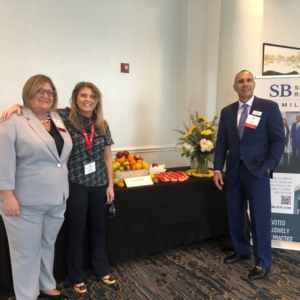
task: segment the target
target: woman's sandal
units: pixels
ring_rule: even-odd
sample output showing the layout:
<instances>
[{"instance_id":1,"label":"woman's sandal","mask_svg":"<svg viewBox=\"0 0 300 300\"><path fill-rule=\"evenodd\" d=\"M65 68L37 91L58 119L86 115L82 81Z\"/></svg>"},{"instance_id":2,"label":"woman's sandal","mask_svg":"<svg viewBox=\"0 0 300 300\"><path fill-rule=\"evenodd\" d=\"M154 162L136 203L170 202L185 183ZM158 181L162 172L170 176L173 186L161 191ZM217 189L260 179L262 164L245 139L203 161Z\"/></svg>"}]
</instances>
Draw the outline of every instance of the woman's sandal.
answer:
<instances>
[{"instance_id":1,"label":"woman's sandal","mask_svg":"<svg viewBox=\"0 0 300 300\"><path fill-rule=\"evenodd\" d=\"M87 288L85 284L81 286L76 286L75 284L73 285L72 286L75 292L82 294L87 292Z\"/></svg>"},{"instance_id":2,"label":"woman's sandal","mask_svg":"<svg viewBox=\"0 0 300 300\"><path fill-rule=\"evenodd\" d=\"M108 285L114 284L116 283L116 279L111 276L109 278L99 277L102 281L104 283Z\"/></svg>"}]
</instances>

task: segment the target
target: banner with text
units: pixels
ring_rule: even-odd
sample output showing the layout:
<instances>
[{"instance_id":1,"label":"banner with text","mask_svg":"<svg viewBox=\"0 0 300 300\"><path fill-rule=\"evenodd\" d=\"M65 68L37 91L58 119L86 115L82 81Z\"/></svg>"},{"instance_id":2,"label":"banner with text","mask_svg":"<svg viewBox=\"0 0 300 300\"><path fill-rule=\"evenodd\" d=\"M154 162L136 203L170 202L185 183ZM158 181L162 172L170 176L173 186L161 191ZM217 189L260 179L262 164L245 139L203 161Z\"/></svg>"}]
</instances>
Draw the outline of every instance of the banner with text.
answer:
<instances>
[{"instance_id":1,"label":"banner with text","mask_svg":"<svg viewBox=\"0 0 300 300\"><path fill-rule=\"evenodd\" d=\"M300 184L300 152L299 148L300 142L300 128L298 129L296 124L297 115L300 119L300 76L297 75L293 76L257 76L255 94L258 97L271 100L277 102L281 111L283 120L283 125L285 130L286 144L284 153L271 182L272 219L271 224L271 230L272 246L282 248L300 250L300 243L295 243L300 241ZM293 242L296 246L286 242Z\"/></svg>"}]
</instances>

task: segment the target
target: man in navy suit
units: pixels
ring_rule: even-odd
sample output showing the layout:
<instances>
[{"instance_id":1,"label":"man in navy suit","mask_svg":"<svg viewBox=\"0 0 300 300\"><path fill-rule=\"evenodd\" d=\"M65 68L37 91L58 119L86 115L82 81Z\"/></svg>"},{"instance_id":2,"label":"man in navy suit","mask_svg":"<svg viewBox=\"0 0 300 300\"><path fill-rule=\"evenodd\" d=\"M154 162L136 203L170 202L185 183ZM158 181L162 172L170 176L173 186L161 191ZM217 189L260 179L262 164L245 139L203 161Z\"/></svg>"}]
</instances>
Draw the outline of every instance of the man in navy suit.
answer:
<instances>
[{"instance_id":1,"label":"man in navy suit","mask_svg":"<svg viewBox=\"0 0 300 300\"><path fill-rule=\"evenodd\" d=\"M299 161L300 161L300 115L297 115L296 118L296 122L292 124L290 139L292 147L293 159Z\"/></svg>"},{"instance_id":2,"label":"man in navy suit","mask_svg":"<svg viewBox=\"0 0 300 300\"><path fill-rule=\"evenodd\" d=\"M249 241L247 237L247 201L249 201L253 247L253 252L255 260L255 266L248 275L248 279L257 279L265 277L270 271L271 259L271 212L270 179L283 153L285 144L284 129L282 125L282 117L277 104L273 101L257 98L254 94L255 85L254 78L251 72L244 70L236 75L233 87L240 100L222 109L220 119L214 161L214 183L221 191L224 184L221 172L226 160L226 171L225 178L227 197L230 233L235 253L224 259L224 263L230 264L243 260L247 260L251 258Z\"/></svg>"}]
</instances>

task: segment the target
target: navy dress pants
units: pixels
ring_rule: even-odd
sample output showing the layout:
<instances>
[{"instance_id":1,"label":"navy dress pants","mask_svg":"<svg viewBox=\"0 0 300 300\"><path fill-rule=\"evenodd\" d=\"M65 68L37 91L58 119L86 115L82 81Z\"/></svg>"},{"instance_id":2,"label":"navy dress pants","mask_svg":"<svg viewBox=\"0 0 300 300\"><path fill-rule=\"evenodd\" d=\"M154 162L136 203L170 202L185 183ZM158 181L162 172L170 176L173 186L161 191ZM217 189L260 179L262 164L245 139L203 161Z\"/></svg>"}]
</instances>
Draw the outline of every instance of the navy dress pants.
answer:
<instances>
[{"instance_id":1,"label":"navy dress pants","mask_svg":"<svg viewBox=\"0 0 300 300\"><path fill-rule=\"evenodd\" d=\"M266 268L270 267L271 261L271 207L270 184L270 178L268 173L266 172L263 178L259 178L250 173L241 160L238 179L235 184L226 184L230 233L235 252L244 255L250 255L251 248L247 234L247 201L249 201L251 230L253 242L253 252L255 260L255 264L261 267Z\"/></svg>"}]
</instances>

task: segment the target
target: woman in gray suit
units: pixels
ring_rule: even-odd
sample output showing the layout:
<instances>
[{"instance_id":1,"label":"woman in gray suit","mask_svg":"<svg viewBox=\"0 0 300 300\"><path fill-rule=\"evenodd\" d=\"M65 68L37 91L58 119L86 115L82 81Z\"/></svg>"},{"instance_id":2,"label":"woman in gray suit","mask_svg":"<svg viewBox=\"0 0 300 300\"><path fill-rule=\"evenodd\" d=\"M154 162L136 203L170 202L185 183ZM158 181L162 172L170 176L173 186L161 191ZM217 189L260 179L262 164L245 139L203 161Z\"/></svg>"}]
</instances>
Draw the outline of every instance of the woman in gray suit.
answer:
<instances>
[{"instance_id":1,"label":"woman in gray suit","mask_svg":"<svg viewBox=\"0 0 300 300\"><path fill-rule=\"evenodd\" d=\"M67 209L65 214L68 237L67 258L69 282L77 293L82 294L87 293L87 287L85 283L85 274L83 258L83 243L85 228L88 218L91 254L91 261L93 270L99 281L109 285L116 284L116 279L109 274L109 268L105 248L105 222L106 204L111 204L114 199L111 146L113 142L108 124L103 117L102 99L102 95L100 91L93 83L87 82L79 82L75 87L72 93L71 102L71 108L59 109L57 111L71 136L73 143L73 148L68 163L70 191L70 196L67 202ZM3 113L2 117L6 119L14 112L20 113L19 109L19 105L15 105Z\"/></svg>"},{"instance_id":2,"label":"woman in gray suit","mask_svg":"<svg viewBox=\"0 0 300 300\"><path fill-rule=\"evenodd\" d=\"M59 230L63 222L66 203L69 193L67 161L72 148L72 140L61 119L54 111L57 106L57 96L56 89L51 79L43 75L35 75L26 82L22 94L24 106L20 117L14 113L9 120L0 122L0 213L3 219L8 237L12 267L13 279L15 295L18 300L33 300L37 298L56 299L69 299L56 289L56 284L53 274L54 244Z\"/></svg>"}]
</instances>

